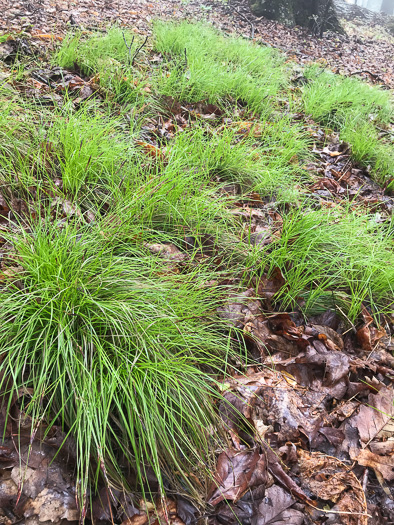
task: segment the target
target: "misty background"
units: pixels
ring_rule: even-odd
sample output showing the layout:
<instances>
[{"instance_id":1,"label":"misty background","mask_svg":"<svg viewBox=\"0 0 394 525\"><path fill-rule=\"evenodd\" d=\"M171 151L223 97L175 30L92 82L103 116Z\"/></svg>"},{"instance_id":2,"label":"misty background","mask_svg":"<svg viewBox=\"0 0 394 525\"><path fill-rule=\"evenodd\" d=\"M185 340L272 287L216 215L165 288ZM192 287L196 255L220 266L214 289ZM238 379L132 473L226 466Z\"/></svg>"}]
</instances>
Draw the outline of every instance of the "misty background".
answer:
<instances>
[{"instance_id":1,"label":"misty background","mask_svg":"<svg viewBox=\"0 0 394 525\"><path fill-rule=\"evenodd\" d=\"M375 12L382 12L386 13L390 15L394 15L394 0L346 0L347 3L357 5Z\"/></svg>"}]
</instances>

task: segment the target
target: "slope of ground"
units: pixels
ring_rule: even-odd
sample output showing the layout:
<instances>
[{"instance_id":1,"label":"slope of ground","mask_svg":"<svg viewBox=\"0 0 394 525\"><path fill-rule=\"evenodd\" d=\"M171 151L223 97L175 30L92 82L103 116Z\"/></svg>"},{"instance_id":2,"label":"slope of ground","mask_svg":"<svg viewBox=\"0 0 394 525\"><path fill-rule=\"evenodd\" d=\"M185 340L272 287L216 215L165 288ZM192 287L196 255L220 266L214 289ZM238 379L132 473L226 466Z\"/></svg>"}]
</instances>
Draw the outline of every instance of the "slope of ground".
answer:
<instances>
[{"instance_id":1,"label":"slope of ground","mask_svg":"<svg viewBox=\"0 0 394 525\"><path fill-rule=\"evenodd\" d=\"M393 327L393 100L388 90L334 74L320 64L304 68L278 50L218 32L203 24L157 22L153 29L145 19L138 31L115 28L99 31L74 31L61 40L7 34L0 45L1 71L0 215L1 227L0 386L5 398L0 417L2 431L0 513L3 523L76 523L81 516L89 522L134 525L170 523L319 524L386 524L393 520L393 413L394 388ZM80 9L73 15L87 26L96 15ZM108 9L126 9L115 1Z\"/></svg>"},{"instance_id":2,"label":"slope of ground","mask_svg":"<svg viewBox=\"0 0 394 525\"><path fill-rule=\"evenodd\" d=\"M351 11L352 20L345 21L345 27L349 36L325 35L323 39L312 36L301 28L289 29L280 24L261 18L254 17L242 1L227 2L220 0L163 0L159 1L139 0L81 0L77 2L42 0L38 2L12 2L0 0L0 29L4 31L12 29L62 35L72 26L86 28L101 27L110 22L132 27L141 34L150 33L150 22L157 17L163 19L184 18L210 21L222 30L231 32L235 31L249 38L253 37L259 42L278 47L300 62L306 62L319 59L338 72L348 74L359 74L370 80L377 80L393 88L394 82L394 38L387 29L384 16L368 16L368 10L358 9L355 14ZM343 10L343 16L349 15L348 10Z\"/></svg>"}]
</instances>

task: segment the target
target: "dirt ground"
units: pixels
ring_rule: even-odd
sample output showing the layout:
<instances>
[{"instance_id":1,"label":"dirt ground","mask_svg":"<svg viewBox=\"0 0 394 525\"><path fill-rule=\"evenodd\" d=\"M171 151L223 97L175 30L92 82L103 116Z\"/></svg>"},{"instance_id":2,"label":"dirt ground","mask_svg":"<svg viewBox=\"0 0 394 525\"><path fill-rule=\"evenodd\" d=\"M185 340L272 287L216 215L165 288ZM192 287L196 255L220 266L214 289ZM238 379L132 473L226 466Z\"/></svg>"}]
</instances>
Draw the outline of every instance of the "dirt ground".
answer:
<instances>
[{"instance_id":1,"label":"dirt ground","mask_svg":"<svg viewBox=\"0 0 394 525\"><path fill-rule=\"evenodd\" d=\"M136 32L149 35L151 22L156 18L167 19L190 19L207 20L224 31L236 32L254 40L283 50L296 60L303 63L318 59L336 72L347 74L358 74L362 77L379 82L389 87L394 87L394 38L385 28L385 16L367 17L368 12L361 10L347 16L353 19L343 22L347 32L346 36L327 34L321 39L310 35L304 30L297 27L291 29L275 22L253 16L250 12L245 2L231 0L227 4L217 0L198 1L194 0L95 0L63 1L42 0L20 1L0 0L0 31L21 31L60 35L74 28L90 29L100 28L112 23L133 27Z\"/></svg>"}]
</instances>

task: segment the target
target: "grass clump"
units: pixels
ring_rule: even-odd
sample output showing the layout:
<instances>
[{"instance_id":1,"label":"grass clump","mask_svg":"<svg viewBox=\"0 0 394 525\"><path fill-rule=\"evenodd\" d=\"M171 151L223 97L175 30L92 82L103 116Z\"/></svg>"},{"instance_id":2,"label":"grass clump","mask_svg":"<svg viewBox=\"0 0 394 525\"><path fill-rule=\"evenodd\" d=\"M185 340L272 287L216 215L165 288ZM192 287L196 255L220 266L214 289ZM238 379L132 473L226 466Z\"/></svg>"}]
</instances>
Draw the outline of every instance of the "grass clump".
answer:
<instances>
[{"instance_id":1,"label":"grass clump","mask_svg":"<svg viewBox=\"0 0 394 525\"><path fill-rule=\"evenodd\" d=\"M43 181L48 179L49 174L48 153L45 140L45 132L41 133L45 120L52 117L43 107L41 114L37 115L35 108L19 99L16 95L0 90L0 184L2 195L8 198L25 195L30 192L29 188L39 189Z\"/></svg>"},{"instance_id":2,"label":"grass clump","mask_svg":"<svg viewBox=\"0 0 394 525\"><path fill-rule=\"evenodd\" d=\"M284 61L282 56L273 50L248 43L239 38L223 36L207 25L186 23L172 24L158 22L155 26L155 50L169 58L165 68L161 68L156 77L156 88L160 93L174 96L180 100L194 102L204 99L212 103L217 103L228 97L256 112L269 111L271 100L286 84L287 78L283 65Z\"/></svg>"},{"instance_id":3,"label":"grass clump","mask_svg":"<svg viewBox=\"0 0 394 525\"><path fill-rule=\"evenodd\" d=\"M303 89L302 98L305 112L313 117L317 121L330 126L341 126L351 114L360 117L364 117L368 120L372 119L377 122L388 124L394 115L391 94L376 86L371 86L366 83L351 77L345 77L313 67L305 71L305 76L309 81Z\"/></svg>"},{"instance_id":4,"label":"grass clump","mask_svg":"<svg viewBox=\"0 0 394 525\"><path fill-rule=\"evenodd\" d=\"M71 35L66 39L53 58L54 63L64 68L80 70L83 75L95 77L107 94L108 98L113 99L118 102L132 104L142 108L148 93L143 89L147 87L147 81L143 70L132 66L131 61L137 50L142 44L141 39L130 32L113 27L109 29L106 35L94 34L86 39L82 33ZM140 51L138 59L140 63L144 51ZM125 40L130 48L126 47Z\"/></svg>"},{"instance_id":5,"label":"grass clump","mask_svg":"<svg viewBox=\"0 0 394 525\"><path fill-rule=\"evenodd\" d=\"M348 118L341 129L340 134L341 139L351 144L352 148L352 158L362 166L373 165L375 179L379 182L383 184L393 176L394 156L394 151L393 147L379 139L379 135L377 130L373 124L360 118Z\"/></svg>"},{"instance_id":6,"label":"grass clump","mask_svg":"<svg viewBox=\"0 0 394 525\"><path fill-rule=\"evenodd\" d=\"M391 93L376 86L371 86L354 78L341 76L312 67L306 71L305 76L309 81L303 89L302 96L303 110L317 121L340 132L340 139L350 142L354 159L364 165L370 164L374 167L375 177L378 181L383 183L392 176L393 151L391 147L382 143L379 139L376 125L388 125L394 116L394 109Z\"/></svg>"},{"instance_id":7,"label":"grass clump","mask_svg":"<svg viewBox=\"0 0 394 525\"><path fill-rule=\"evenodd\" d=\"M184 132L177 137L171 146L171 164L178 161L184 170L194 171L200 174L200 180L209 180L217 185L228 183L235 183L240 185L241 191L257 191L266 196L275 195L284 197L290 186L302 178L302 163L308 155L307 150L308 141L303 133L296 125L292 127L286 117L276 122L258 121L254 124L246 123L246 133L242 132L244 126L235 122L233 127L225 127L217 131L208 130L201 126Z\"/></svg>"},{"instance_id":8,"label":"grass clump","mask_svg":"<svg viewBox=\"0 0 394 525\"><path fill-rule=\"evenodd\" d=\"M0 369L3 389L12 378L8 402L19 388L30 389L30 396L21 409L33 418L33 426L42 420L48 425L57 424L76 438L81 502L83 502L90 482L96 479L102 461L110 478L126 483L124 467L133 466L142 490L147 489L146 469L151 466L163 491L176 470L177 476L187 482L189 471L198 468L202 475L209 470L212 446L216 441L209 431L216 418L211 398L216 396L212 375L224 370L229 351L227 340L212 314L223 298L224 289L205 285L212 276L199 267L179 275L172 275L162 261L147 255L139 244L122 245L98 229L69 223L62 228L44 221L31 231L8 236L14 247L13 257L18 263L18 273L5 282L0 290L1 312ZM98 458L97 472L92 472L92 458Z\"/></svg>"},{"instance_id":9,"label":"grass clump","mask_svg":"<svg viewBox=\"0 0 394 525\"><path fill-rule=\"evenodd\" d=\"M61 181L62 189L71 196L89 194L92 187L105 186L105 183L118 184L135 157L136 153L133 141L137 134L121 117L113 117L93 102L89 102L79 110L75 111L71 102L66 102L63 107L51 112L42 108L41 118L37 119L34 110L27 104L20 104L16 101L7 103L7 109L1 116L2 128L0 132L2 137L0 148L0 181L5 192L10 195L28 193L34 186L36 190L44 186L48 189L56 179Z\"/></svg>"},{"instance_id":10,"label":"grass clump","mask_svg":"<svg viewBox=\"0 0 394 525\"><path fill-rule=\"evenodd\" d=\"M363 303L369 305L375 315L393 312L394 255L392 248L392 228L377 223L373 215L359 214L348 209L344 212L320 210L307 212L298 210L284 217L283 231L281 237L262 252L252 258L252 264L260 264L261 270L271 272L275 267L280 267L287 284L276 296L282 308L301 308L307 316L323 312L329 308L339 307L351 321L356 321Z\"/></svg>"},{"instance_id":11,"label":"grass clump","mask_svg":"<svg viewBox=\"0 0 394 525\"><path fill-rule=\"evenodd\" d=\"M135 137L133 130L119 119L109 116L91 104L76 112L66 106L54 119L48 139L53 143L56 154L55 162L63 182L63 186L66 190L76 194L85 186L99 183L104 184L109 181L113 184L119 184L124 173L119 167L128 167L135 152L133 141ZM122 123L127 128L122 130Z\"/></svg>"},{"instance_id":12,"label":"grass clump","mask_svg":"<svg viewBox=\"0 0 394 525\"><path fill-rule=\"evenodd\" d=\"M128 63L129 57L129 51L125 44L125 38L129 45L133 40L131 55L136 51L139 44L139 40L133 39L133 34L128 31L124 31L114 27L109 29L105 35L101 34L94 34L88 38L84 38L82 33L78 33L74 35L70 34L58 51L54 58L61 67L69 68L73 68L77 65L85 75L93 75L99 70L101 65L109 64L111 60L120 64L124 64Z\"/></svg>"},{"instance_id":13,"label":"grass clump","mask_svg":"<svg viewBox=\"0 0 394 525\"><path fill-rule=\"evenodd\" d=\"M145 242L170 242L180 247L184 246L184 238L192 234L197 240L204 235L211 235L215 245L220 245L224 249L229 239L233 238L235 229L234 222L227 209L230 203L229 196L218 194L219 185L212 185L201 172L189 170L183 158L174 154L169 157L169 161L162 171L156 165L153 172L144 175L143 170L136 169L130 178L124 180L121 186L110 188L111 198L110 202L116 217L116 222L123 225L119 235L133 235L127 225L134 224L138 231L139 238ZM143 184L141 179L146 180Z\"/></svg>"}]
</instances>

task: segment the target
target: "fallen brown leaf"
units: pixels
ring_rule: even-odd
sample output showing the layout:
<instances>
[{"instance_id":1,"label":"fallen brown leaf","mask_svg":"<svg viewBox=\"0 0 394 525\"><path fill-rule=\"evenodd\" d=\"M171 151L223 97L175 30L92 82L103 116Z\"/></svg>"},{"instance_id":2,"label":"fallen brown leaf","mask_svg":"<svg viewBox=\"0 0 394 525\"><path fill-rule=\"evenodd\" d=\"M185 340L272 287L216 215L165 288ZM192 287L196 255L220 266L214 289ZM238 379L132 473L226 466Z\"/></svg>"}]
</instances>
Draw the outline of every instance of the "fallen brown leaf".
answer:
<instances>
[{"instance_id":1,"label":"fallen brown leaf","mask_svg":"<svg viewBox=\"0 0 394 525\"><path fill-rule=\"evenodd\" d=\"M304 522L304 514L298 510L290 508L295 502L291 495L279 486L274 485L267 489L264 500L259 504L257 513L253 518L252 525L302 525Z\"/></svg>"},{"instance_id":2,"label":"fallen brown leaf","mask_svg":"<svg viewBox=\"0 0 394 525\"><path fill-rule=\"evenodd\" d=\"M382 456L374 453L367 449L359 449L351 448L349 452L351 459L362 465L366 467L372 468L375 472L379 481L382 478L387 481L394 481L394 455L386 455Z\"/></svg>"},{"instance_id":3,"label":"fallen brown leaf","mask_svg":"<svg viewBox=\"0 0 394 525\"><path fill-rule=\"evenodd\" d=\"M163 152L157 147L151 144L141 141L136 141L136 142L143 150L148 156L158 159L165 160L165 156Z\"/></svg>"},{"instance_id":4,"label":"fallen brown leaf","mask_svg":"<svg viewBox=\"0 0 394 525\"><path fill-rule=\"evenodd\" d=\"M259 485L265 485L267 481L266 459L264 455L259 453L258 447L257 449L239 451L231 449L221 453L218 458L216 474L208 493L208 502L214 506L224 500L230 500L237 502L247 490Z\"/></svg>"},{"instance_id":5,"label":"fallen brown leaf","mask_svg":"<svg viewBox=\"0 0 394 525\"><path fill-rule=\"evenodd\" d=\"M336 458L316 452L309 452L299 449L297 452L299 461L300 475L303 487L307 488L314 495L321 500L335 502L335 511L341 514L341 523L348 525L367 525L368 520L367 513L367 505L365 495L360 483L354 473L350 471L346 465Z\"/></svg>"}]
</instances>

